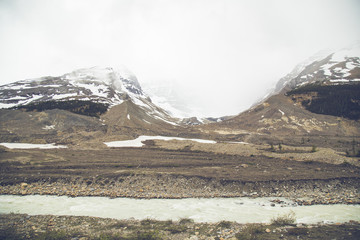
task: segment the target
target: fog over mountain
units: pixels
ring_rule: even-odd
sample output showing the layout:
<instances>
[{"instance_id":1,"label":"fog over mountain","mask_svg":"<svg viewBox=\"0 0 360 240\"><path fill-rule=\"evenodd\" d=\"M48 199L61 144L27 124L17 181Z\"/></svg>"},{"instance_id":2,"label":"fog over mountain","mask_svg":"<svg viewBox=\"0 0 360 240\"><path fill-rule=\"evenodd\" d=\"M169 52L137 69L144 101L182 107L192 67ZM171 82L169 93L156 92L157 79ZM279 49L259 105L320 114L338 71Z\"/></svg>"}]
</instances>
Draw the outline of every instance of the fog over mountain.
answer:
<instances>
[{"instance_id":1,"label":"fog over mountain","mask_svg":"<svg viewBox=\"0 0 360 240\"><path fill-rule=\"evenodd\" d=\"M95 66L117 67L123 65L127 66L137 77L140 84L149 94L159 96L156 100L161 101L161 97L172 96L172 104L180 110L202 116L221 116L235 114L245 110L271 90L279 79L285 76L300 62L322 49L342 47L360 38L360 2L355 0L302 0L247 1L227 0L178 0L170 1L156 0L150 1L144 0L122 1L108 0L101 1L93 0L65 1L45 0L2 0L0 4L0 85L26 79L47 76L58 76L76 69L89 68Z\"/></svg>"}]
</instances>

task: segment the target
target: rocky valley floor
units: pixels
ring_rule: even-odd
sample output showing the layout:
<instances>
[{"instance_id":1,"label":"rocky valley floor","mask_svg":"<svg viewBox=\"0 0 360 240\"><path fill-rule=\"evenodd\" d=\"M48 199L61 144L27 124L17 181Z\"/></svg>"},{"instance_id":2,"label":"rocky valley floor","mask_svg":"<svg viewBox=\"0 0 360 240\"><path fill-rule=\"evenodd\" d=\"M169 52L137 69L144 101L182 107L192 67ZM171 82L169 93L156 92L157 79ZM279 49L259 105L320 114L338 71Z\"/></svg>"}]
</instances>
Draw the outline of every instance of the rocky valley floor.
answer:
<instances>
[{"instance_id":1,"label":"rocky valley floor","mask_svg":"<svg viewBox=\"0 0 360 240\"><path fill-rule=\"evenodd\" d=\"M326 149L321 149L313 153L307 149L291 149L287 147L281 150L269 151L267 146L254 146L239 144L211 145L167 142L162 144L154 143L141 148L57 149L0 149L0 194L30 195L37 194L48 195L121 197L142 198L247 197L285 197L294 201L299 205L328 204L360 204L360 168L346 162L346 157ZM119 220L90 217L60 216L32 216L16 214L0 215L0 239L180 239L326 239L330 236L334 239L359 239L360 227L358 222L330 225L294 225L294 220L290 223L256 224L241 224L225 221L217 223L194 223L189 218L178 221L132 220ZM357 162L357 158L351 158L348 162Z\"/></svg>"},{"instance_id":2,"label":"rocky valley floor","mask_svg":"<svg viewBox=\"0 0 360 240\"><path fill-rule=\"evenodd\" d=\"M317 204L347 203L351 204L360 202L360 169L350 164L343 164L337 165L309 160L305 161L288 160L262 155L241 155L221 154L209 152L188 150L174 150L144 147L146 148L120 148L96 150L62 149L38 150L4 150L0 153L1 159L0 194L17 194L21 195L36 194L79 196L98 196L144 198L178 198L201 197L242 197L246 196L255 197L286 197L296 201L300 204Z\"/></svg>"}]
</instances>

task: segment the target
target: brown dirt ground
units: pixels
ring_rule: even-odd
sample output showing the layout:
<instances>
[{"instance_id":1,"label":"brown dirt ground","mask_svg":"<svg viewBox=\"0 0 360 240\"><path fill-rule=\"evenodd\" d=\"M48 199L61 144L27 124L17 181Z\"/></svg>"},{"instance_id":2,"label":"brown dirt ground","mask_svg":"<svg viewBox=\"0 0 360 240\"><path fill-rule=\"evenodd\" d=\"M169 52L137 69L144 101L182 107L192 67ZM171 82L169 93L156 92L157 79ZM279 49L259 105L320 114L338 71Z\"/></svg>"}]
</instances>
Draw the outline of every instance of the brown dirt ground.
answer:
<instances>
[{"instance_id":1,"label":"brown dirt ground","mask_svg":"<svg viewBox=\"0 0 360 240\"><path fill-rule=\"evenodd\" d=\"M32 182L44 179L87 177L96 177L115 178L121 175L138 174L157 174L161 173L177 175L240 181L267 181L313 179L356 178L360 177L360 168L349 164L337 165L314 161L297 161L281 158L277 156L251 155L220 154L213 152L208 152L189 150L170 150L145 147L146 148L126 148L94 150L57 149L47 150L7 150L0 153L0 184L13 184L23 181Z\"/></svg>"}]
</instances>

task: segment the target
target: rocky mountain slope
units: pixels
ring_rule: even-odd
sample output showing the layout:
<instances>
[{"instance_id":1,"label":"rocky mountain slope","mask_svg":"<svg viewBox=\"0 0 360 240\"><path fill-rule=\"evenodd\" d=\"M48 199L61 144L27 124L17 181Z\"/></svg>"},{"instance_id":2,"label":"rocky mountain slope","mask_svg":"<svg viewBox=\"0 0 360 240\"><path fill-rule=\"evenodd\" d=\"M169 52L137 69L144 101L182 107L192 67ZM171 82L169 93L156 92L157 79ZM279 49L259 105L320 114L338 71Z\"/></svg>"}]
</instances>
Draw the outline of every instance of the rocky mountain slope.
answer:
<instances>
[{"instance_id":1,"label":"rocky mountain slope","mask_svg":"<svg viewBox=\"0 0 360 240\"><path fill-rule=\"evenodd\" d=\"M261 141L275 138L279 140L286 138L290 141L303 142L311 136L344 136L356 138L360 136L360 43L351 46L329 54L320 53L306 61L300 64L289 74L279 81L275 90L270 97L246 111L232 118L216 124L201 126L202 131L210 133L219 133L230 136L237 140Z\"/></svg>"},{"instance_id":2,"label":"rocky mountain slope","mask_svg":"<svg viewBox=\"0 0 360 240\"><path fill-rule=\"evenodd\" d=\"M275 138L279 140L286 138L299 142L310 136L340 136L356 138L360 136L360 42L335 52L323 51L301 63L290 73L279 81L274 92L267 99L235 117L225 117L220 119L175 118L167 111L153 103L149 96L145 94L135 76L127 70L117 71L111 68L102 68L98 67L77 70L58 77L46 77L20 81L0 87L0 131L0 141L55 142L76 145L94 140L94 142L134 138L140 134L200 137L222 140L250 141L257 142ZM216 122L211 124L203 123Z\"/></svg>"},{"instance_id":3,"label":"rocky mountain slope","mask_svg":"<svg viewBox=\"0 0 360 240\"><path fill-rule=\"evenodd\" d=\"M0 87L0 121L0 141L53 142L60 142L75 145L84 140L99 139L127 139L142 134L154 134L173 135L185 126L181 119L172 117L167 111L155 105L143 91L135 76L127 70L117 71L111 68L94 67L86 69L81 69L56 77L45 77L20 81L6 85Z\"/></svg>"},{"instance_id":4,"label":"rocky mountain slope","mask_svg":"<svg viewBox=\"0 0 360 240\"><path fill-rule=\"evenodd\" d=\"M80 69L63 75L58 77L45 77L20 81L2 86L0 86L0 108L12 108L32 110L62 109L83 115L98 116L113 106L118 105L129 100L136 104L143 109L156 118L163 118L163 120L169 120L170 116L163 110L152 104L151 100L142 90L140 85L135 76L127 70L118 71L111 68L92 67L94 68Z\"/></svg>"}]
</instances>

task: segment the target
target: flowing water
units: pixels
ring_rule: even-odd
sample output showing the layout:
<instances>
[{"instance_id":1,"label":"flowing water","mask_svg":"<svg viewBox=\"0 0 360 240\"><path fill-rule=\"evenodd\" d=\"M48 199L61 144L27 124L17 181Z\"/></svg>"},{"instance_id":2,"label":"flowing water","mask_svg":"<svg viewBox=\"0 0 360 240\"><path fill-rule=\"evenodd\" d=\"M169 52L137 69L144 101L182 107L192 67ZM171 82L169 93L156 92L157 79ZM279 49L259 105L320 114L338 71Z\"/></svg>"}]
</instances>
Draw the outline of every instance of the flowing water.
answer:
<instances>
[{"instance_id":1,"label":"flowing water","mask_svg":"<svg viewBox=\"0 0 360 240\"><path fill-rule=\"evenodd\" d=\"M326 205L298 206L289 200L281 199L286 203L278 204L272 207L270 201L274 198L212 198L208 199L204 198L174 199L144 199L118 198L112 199L104 197L77 197L33 195L24 196L6 195L0 195L0 213L24 213L32 215L44 214L61 215L91 216L108 218L125 219L134 218L139 220L148 218L160 220L178 220L182 218L190 218L198 222L215 222L223 220L234 221L241 223L266 223L275 217L293 212L297 223L338 223L347 222L351 220L360 221L360 205Z\"/></svg>"}]
</instances>

